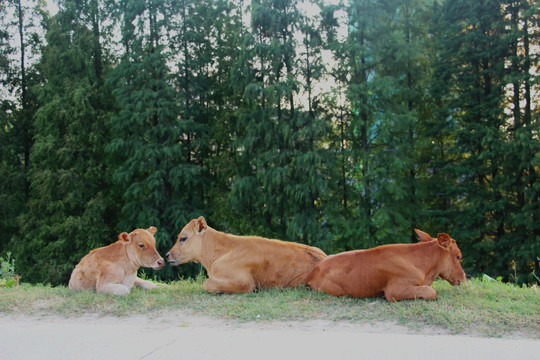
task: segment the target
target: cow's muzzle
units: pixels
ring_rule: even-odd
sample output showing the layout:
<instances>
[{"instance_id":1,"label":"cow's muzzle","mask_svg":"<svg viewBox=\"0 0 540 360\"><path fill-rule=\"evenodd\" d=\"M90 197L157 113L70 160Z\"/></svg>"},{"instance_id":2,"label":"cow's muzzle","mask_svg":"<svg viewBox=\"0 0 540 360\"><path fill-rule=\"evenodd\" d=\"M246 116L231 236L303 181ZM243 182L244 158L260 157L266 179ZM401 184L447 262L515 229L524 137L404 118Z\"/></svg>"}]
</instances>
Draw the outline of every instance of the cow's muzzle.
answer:
<instances>
[{"instance_id":1,"label":"cow's muzzle","mask_svg":"<svg viewBox=\"0 0 540 360\"><path fill-rule=\"evenodd\" d=\"M158 270L162 268L164 265L164 260L161 258L156 261L156 265L152 268L155 270Z\"/></svg>"},{"instance_id":2,"label":"cow's muzzle","mask_svg":"<svg viewBox=\"0 0 540 360\"><path fill-rule=\"evenodd\" d=\"M170 253L167 253L166 256L167 262L168 262L172 265L176 265L178 261L176 259L172 259L170 256Z\"/></svg>"}]
</instances>

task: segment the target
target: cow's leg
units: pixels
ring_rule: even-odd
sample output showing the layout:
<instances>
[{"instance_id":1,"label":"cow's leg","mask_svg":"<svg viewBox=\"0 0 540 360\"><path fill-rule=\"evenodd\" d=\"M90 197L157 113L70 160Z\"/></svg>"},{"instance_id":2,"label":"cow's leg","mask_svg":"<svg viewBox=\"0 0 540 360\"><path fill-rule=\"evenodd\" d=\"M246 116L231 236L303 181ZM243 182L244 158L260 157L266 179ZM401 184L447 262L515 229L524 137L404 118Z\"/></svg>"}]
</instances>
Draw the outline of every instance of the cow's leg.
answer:
<instances>
[{"instance_id":1,"label":"cow's leg","mask_svg":"<svg viewBox=\"0 0 540 360\"><path fill-rule=\"evenodd\" d=\"M96 291L98 292L116 295L122 296L130 293L130 288L122 284L102 282L98 281L96 285Z\"/></svg>"},{"instance_id":2,"label":"cow's leg","mask_svg":"<svg viewBox=\"0 0 540 360\"><path fill-rule=\"evenodd\" d=\"M385 290L385 296L386 300L390 302L402 300L413 299L436 300L436 293L434 289L430 286L424 285L403 285L393 284L387 286Z\"/></svg>"},{"instance_id":3,"label":"cow's leg","mask_svg":"<svg viewBox=\"0 0 540 360\"><path fill-rule=\"evenodd\" d=\"M314 290L320 292L324 292L336 296L343 296L348 295L346 291L337 283L331 280L325 279L321 279L323 280L318 279L317 281L309 282L309 286Z\"/></svg>"},{"instance_id":4,"label":"cow's leg","mask_svg":"<svg viewBox=\"0 0 540 360\"><path fill-rule=\"evenodd\" d=\"M134 283L134 285L148 290L153 289L157 287L157 285L149 281L141 279L137 277L136 276Z\"/></svg>"},{"instance_id":5,"label":"cow's leg","mask_svg":"<svg viewBox=\"0 0 540 360\"><path fill-rule=\"evenodd\" d=\"M248 293L253 291L255 287L253 281L238 279L234 280L215 278L217 277L210 277L203 283L203 289L210 293Z\"/></svg>"},{"instance_id":6,"label":"cow's leg","mask_svg":"<svg viewBox=\"0 0 540 360\"><path fill-rule=\"evenodd\" d=\"M344 296L348 294L335 280L334 282L334 277L327 273L322 273L319 267L315 269L307 276L306 283L311 289L320 292L324 292L332 295L339 296Z\"/></svg>"},{"instance_id":7,"label":"cow's leg","mask_svg":"<svg viewBox=\"0 0 540 360\"><path fill-rule=\"evenodd\" d=\"M104 293L122 296L130 293L130 287L129 287L121 283L116 283L114 277L106 276L99 276L96 282L96 292Z\"/></svg>"},{"instance_id":8,"label":"cow's leg","mask_svg":"<svg viewBox=\"0 0 540 360\"><path fill-rule=\"evenodd\" d=\"M84 288L84 282L83 284L84 279L79 268L77 266L73 271L70 278L68 285L69 289L72 290L83 290Z\"/></svg>"}]
</instances>

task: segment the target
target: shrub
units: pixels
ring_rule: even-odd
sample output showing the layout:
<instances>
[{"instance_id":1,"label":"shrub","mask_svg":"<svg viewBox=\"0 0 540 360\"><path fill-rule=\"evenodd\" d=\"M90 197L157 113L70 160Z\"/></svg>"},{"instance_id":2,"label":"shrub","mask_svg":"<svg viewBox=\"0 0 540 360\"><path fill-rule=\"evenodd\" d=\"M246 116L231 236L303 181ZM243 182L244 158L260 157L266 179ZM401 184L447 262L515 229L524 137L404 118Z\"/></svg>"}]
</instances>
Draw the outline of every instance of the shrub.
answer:
<instances>
[{"instance_id":1,"label":"shrub","mask_svg":"<svg viewBox=\"0 0 540 360\"><path fill-rule=\"evenodd\" d=\"M11 259L11 254L9 251L6 255L6 258L0 257L0 287L12 287L18 285L20 276L16 275L15 270L15 259Z\"/></svg>"}]
</instances>

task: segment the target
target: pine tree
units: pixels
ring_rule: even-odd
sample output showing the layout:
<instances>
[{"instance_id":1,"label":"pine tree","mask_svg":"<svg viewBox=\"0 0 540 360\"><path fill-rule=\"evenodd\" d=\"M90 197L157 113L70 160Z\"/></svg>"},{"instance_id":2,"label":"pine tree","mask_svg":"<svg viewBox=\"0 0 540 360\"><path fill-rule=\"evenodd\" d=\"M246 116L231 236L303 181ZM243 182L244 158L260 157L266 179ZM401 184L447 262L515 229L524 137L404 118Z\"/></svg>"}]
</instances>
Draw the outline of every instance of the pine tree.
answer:
<instances>
[{"instance_id":1,"label":"pine tree","mask_svg":"<svg viewBox=\"0 0 540 360\"><path fill-rule=\"evenodd\" d=\"M62 10L50 21L46 35L48 45L43 50L39 68L46 81L41 87L39 99L40 107L36 114L35 127L35 142L30 157L30 197L27 205L28 209L19 219L20 237L14 241L14 250L23 279L30 282L66 283L75 264L91 249L110 242L111 235L107 221L108 212L111 208L108 187L103 145L107 138L104 123L107 101L107 92L99 83L99 73L94 57L100 45L84 17L87 7L76 7L74 3L65 2Z\"/></svg>"},{"instance_id":2,"label":"pine tree","mask_svg":"<svg viewBox=\"0 0 540 360\"><path fill-rule=\"evenodd\" d=\"M232 182L229 200L233 213L238 215L235 220L231 219L230 224L238 233L249 233L270 236L265 220L270 220L262 215L264 204L262 190L258 183L256 176L258 170L254 162L254 158L258 151L258 147L262 145L262 138L263 132L258 130L260 125L267 122L267 116L263 104L265 103L263 89L264 76L255 68L256 50L255 44L258 38L246 30L241 33L240 44L240 50L237 61L233 66L231 80L234 91L240 100L235 116L235 134L233 146L237 149L234 163L236 170L232 177ZM265 61L261 61L261 71Z\"/></svg>"},{"instance_id":3,"label":"pine tree","mask_svg":"<svg viewBox=\"0 0 540 360\"><path fill-rule=\"evenodd\" d=\"M205 81L198 87L202 93L203 104L202 109L208 121L204 135L209 140L200 156L203 157L202 165L207 169L204 195L206 201L204 210L211 222L228 230L236 229L234 223L239 217L233 211L229 203L230 180L236 172L234 159L236 155L235 139L237 135L236 122L236 111L241 102L240 98L233 88L232 74L235 63L242 56L240 46L244 25L242 21L244 10L241 5L229 0L219 0L201 4L202 9L206 8L206 12L200 14L206 40L206 51L210 55L201 59L199 67L208 76L198 78Z\"/></svg>"},{"instance_id":4,"label":"pine tree","mask_svg":"<svg viewBox=\"0 0 540 360\"><path fill-rule=\"evenodd\" d=\"M332 198L341 199L337 205L326 205L330 211L328 221L335 241L332 247L335 251L347 250L374 245L374 229L371 217L373 212L372 179L370 175L372 150L371 145L374 107L369 101L370 85L368 81L373 73L374 60L370 48L373 25L374 3L370 1L359 1L342 8L334 6L326 6L322 8L322 26L327 37L326 46L332 52L337 63L330 71L337 84L339 96L330 96L329 113L335 115L328 120L335 123L334 135L330 137L330 148L335 155L332 163L335 169L332 176L338 180L334 181L335 186L330 187ZM335 17L336 10L344 10L347 15L347 36L342 40L337 35L337 30L341 25Z\"/></svg>"},{"instance_id":5,"label":"pine tree","mask_svg":"<svg viewBox=\"0 0 540 360\"><path fill-rule=\"evenodd\" d=\"M423 180L426 188L425 201L428 214L425 218L421 228L430 233L437 233L452 228L455 209L455 196L452 192L452 186L448 186L453 180L448 178L448 174L445 170L455 159L456 154L451 152L455 139L455 122L448 113L452 110L443 105L447 101L450 90L450 81L451 73L446 71L446 66L441 60L441 51L438 40L441 36L438 28L434 24L442 25L440 4L435 2L431 10L432 16L428 21L429 31L432 40L425 45L429 47L429 59L430 69L434 74L426 88L428 88L432 103L432 117L425 122L424 135L431 146L425 147L420 155L426 167L426 172ZM452 27L458 24L447 24Z\"/></svg>"},{"instance_id":6,"label":"pine tree","mask_svg":"<svg viewBox=\"0 0 540 360\"><path fill-rule=\"evenodd\" d=\"M229 141L223 132L228 133L230 124L228 104L224 100L227 89L228 70L230 66L226 59L231 55L226 45L230 45L232 35L226 32L226 27L231 26L231 4L226 1L201 1L197 2L179 1L177 7L177 14L172 19L170 26L172 37L171 45L174 52L178 53L177 72L174 76L174 81L179 91L177 96L179 101L180 125L184 134L180 145L186 157L182 172L189 174L183 186L188 196L184 201L185 222L200 215L210 216L212 207L207 202L215 200L209 194L220 197L212 187L216 182L216 173L210 165L220 166L219 161L213 162L214 157L212 151L220 151L229 148ZM221 138L217 137L214 129L218 131ZM223 45L216 48L215 44Z\"/></svg>"},{"instance_id":7,"label":"pine tree","mask_svg":"<svg viewBox=\"0 0 540 360\"><path fill-rule=\"evenodd\" d=\"M423 207L421 175L424 168L418 165L420 149L424 144L417 139L423 128L420 124L430 117L424 89L429 77L425 48L427 36L426 21L426 4L422 1L398 1L382 2L365 0L353 2L346 7L348 22L347 39L332 46L339 65L334 70L335 78L346 91L345 107L337 117L336 139L340 145L336 147L340 158L341 178L339 182L343 198L343 211L341 216L335 216L335 233L341 246L346 249L372 246L382 243L403 241L413 234L413 229L421 219L419 215ZM335 24L328 16L329 22Z\"/></svg>"},{"instance_id":8,"label":"pine tree","mask_svg":"<svg viewBox=\"0 0 540 360\"><path fill-rule=\"evenodd\" d=\"M252 3L252 34L246 35L246 40L251 42L254 60L247 59L241 63L249 68L242 72L251 77L239 80L246 85L238 87L244 91L244 103L239 112L239 128L245 129L245 134L239 141L238 146L241 150L238 167L239 172L233 186L231 200L240 213L249 214L247 227L265 236L285 238L287 232L285 207L286 197L283 191L289 174L288 165L291 153L286 148L285 142L290 139L291 123L291 115L294 111L294 104L290 100L294 93L287 82L292 79L285 76L290 69L294 49L289 42L291 38L290 19L295 12L291 2L257 1ZM286 102L289 106L283 107Z\"/></svg>"},{"instance_id":9,"label":"pine tree","mask_svg":"<svg viewBox=\"0 0 540 360\"><path fill-rule=\"evenodd\" d=\"M33 87L41 82L41 75L35 67L36 57L43 40L42 35L43 29L39 19L46 21L48 14L41 8L42 4L31 2L12 1L3 2L0 6L0 17L2 25L0 32L0 80L2 101L0 105L0 176L7 181L0 182L0 237L0 253L12 250L10 242L13 237L18 231L17 218L24 210L29 194L29 184L30 150L33 144L34 128L32 120L37 109L37 93Z\"/></svg>"},{"instance_id":10,"label":"pine tree","mask_svg":"<svg viewBox=\"0 0 540 360\"><path fill-rule=\"evenodd\" d=\"M534 17L538 18L539 8L528 1L507 1L502 8L506 29L510 30L508 34L509 52L507 59L510 63L506 68L507 95L503 105L511 109L511 114L507 120L505 154L502 167L503 179L500 183L501 191L507 202L503 217L505 235L496 240L496 246L504 255L503 260L497 264L497 270L508 274L508 279L519 283L535 281L532 272L538 267L538 259L534 257L540 250L540 228L538 223L540 194L536 185L538 181L538 159L534 158L540 151L540 144L533 134L538 132L539 122L538 112L533 116L531 84L538 83L538 77L532 69L538 66L538 55L531 52L531 46L538 46L538 37L534 35Z\"/></svg>"},{"instance_id":11,"label":"pine tree","mask_svg":"<svg viewBox=\"0 0 540 360\"><path fill-rule=\"evenodd\" d=\"M535 160L533 154L539 147L532 138L524 134L535 127L522 126L522 117L528 113L526 106L521 116L521 106L517 105L522 92L520 83L525 89L528 70L520 69L520 60L517 56L517 44L526 39L529 34L518 30L521 23L527 23L515 18L519 12L514 3L506 4L500 1L492 1L481 3L470 1L448 2L437 10L436 27L439 32L439 59L436 63L434 78L442 79L436 88L442 107L438 121L455 133L455 144L449 148L448 161L443 171L447 180L445 193L449 195L453 203L448 214L456 229L455 239L462 239L466 266L480 272L486 271L509 279L517 273L530 272L534 264L534 252L538 237L531 221L535 217L534 208L538 198L533 185L529 186L524 179L531 179L537 176L536 170L528 171ZM532 194L525 205L524 193ZM512 93L510 102L506 101L507 95ZM446 80L447 85L439 87Z\"/></svg>"},{"instance_id":12,"label":"pine tree","mask_svg":"<svg viewBox=\"0 0 540 360\"><path fill-rule=\"evenodd\" d=\"M373 195L376 206L372 216L377 227L376 236L378 242L401 242L408 237L414 242L416 238L413 229L419 225L424 205L422 201L422 183L419 178L420 172L424 170L423 165L419 163L418 153L423 144L419 138L422 127L422 122L429 118L429 102L424 90L429 78L425 52L426 48L427 31L425 23L426 3L422 1L400 0L379 5L377 12L381 17L378 21L378 30L371 45L375 63L373 80L371 84L373 88L373 102L377 105L374 128L377 135L373 142L375 153L372 166L376 179L374 185L377 189Z\"/></svg>"},{"instance_id":13,"label":"pine tree","mask_svg":"<svg viewBox=\"0 0 540 360\"><path fill-rule=\"evenodd\" d=\"M320 140L323 136L326 127L317 98L313 94L314 82L321 77L322 71L320 48L320 35L314 25L296 9L296 1L258 1L252 3L252 14L251 31L244 34L244 53L237 65L234 78L243 100L238 111L238 147L240 151L237 161L237 171L231 191L231 202L236 212L246 217L241 231L305 243L316 244L324 237L322 226L321 198L325 188L324 173L325 150L321 146ZM299 72L307 81L303 90L307 93L308 99L305 110L298 105L299 82L298 77ZM303 52L297 53L296 31L303 35Z\"/></svg>"},{"instance_id":14,"label":"pine tree","mask_svg":"<svg viewBox=\"0 0 540 360\"><path fill-rule=\"evenodd\" d=\"M287 225L288 229L288 239L314 245L321 246L329 241L328 232L323 214L324 196L328 187L326 183L329 173L328 164L330 160L329 151L323 147L323 140L330 129L322 104L322 96L316 94L316 84L322 81L326 73L322 58L322 37L319 17L311 18L303 14L299 14L300 26L298 30L303 38L299 47L296 73L302 80L298 82L299 90L304 92L307 96L305 107L295 110L292 119L294 123L292 137L293 158L291 160L292 176L288 185L289 194L287 207L292 215Z\"/></svg>"},{"instance_id":15,"label":"pine tree","mask_svg":"<svg viewBox=\"0 0 540 360\"><path fill-rule=\"evenodd\" d=\"M230 79L232 66L238 56L237 43L242 26L240 11L233 2L227 0L179 1L173 4L174 11L168 26L171 50L176 53L175 62L177 70L172 76L177 92L179 119L182 135L178 144L185 158L179 167L184 175L182 190L185 194L183 200L183 212L177 221L183 223L177 228L176 233L192 218L203 215L218 228L231 226L236 217L231 215L228 203L229 180L234 172L234 162L231 161L236 151L233 140L235 129L234 113L239 100L234 93ZM200 269L193 266L184 271L192 274Z\"/></svg>"},{"instance_id":16,"label":"pine tree","mask_svg":"<svg viewBox=\"0 0 540 360\"><path fill-rule=\"evenodd\" d=\"M113 138L107 146L107 150L116 160L113 181L119 188L122 195L121 219L118 225L118 231L130 231L135 228L157 227L156 239L158 252L163 255L172 246L172 241L186 222L186 212L190 204L185 201L190 195L190 189L183 186L196 181L194 171L188 171L182 166L189 155L178 145L185 137L184 123L180 121L175 89L172 85L171 74L166 62L167 53L163 38L166 22L169 17L168 4L161 1L139 1L117 2L122 34L122 43L124 52L119 63L107 80L112 85L118 110L108 123ZM163 277L172 277L172 269L166 268L158 274Z\"/></svg>"}]
</instances>

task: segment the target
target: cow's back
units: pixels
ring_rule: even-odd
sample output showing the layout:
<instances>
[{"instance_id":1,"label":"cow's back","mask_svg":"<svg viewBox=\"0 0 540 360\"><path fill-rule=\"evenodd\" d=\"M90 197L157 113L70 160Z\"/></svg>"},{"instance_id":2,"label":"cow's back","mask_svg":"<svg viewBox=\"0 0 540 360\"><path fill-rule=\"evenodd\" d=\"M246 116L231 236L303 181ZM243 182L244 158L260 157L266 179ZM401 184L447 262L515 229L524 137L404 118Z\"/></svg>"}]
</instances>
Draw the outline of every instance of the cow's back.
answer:
<instances>
[{"instance_id":1,"label":"cow's back","mask_svg":"<svg viewBox=\"0 0 540 360\"><path fill-rule=\"evenodd\" d=\"M392 276L392 269L387 267L389 263L393 261L393 248L381 248L377 249L349 251L329 256L316 266L308 276L306 284L316 291L322 291L336 296L369 297L373 297L382 295L388 281Z\"/></svg>"},{"instance_id":2,"label":"cow's back","mask_svg":"<svg viewBox=\"0 0 540 360\"><path fill-rule=\"evenodd\" d=\"M254 279L258 288L285 287L295 287L306 284L307 275L312 271L314 267L328 256L320 249L306 245L294 243L289 243L281 241L277 241L264 252L259 254L263 257L259 263L262 266L255 266L253 271ZM272 274L275 276L268 276Z\"/></svg>"},{"instance_id":3,"label":"cow's back","mask_svg":"<svg viewBox=\"0 0 540 360\"><path fill-rule=\"evenodd\" d=\"M329 256L313 269L307 280L308 285L315 290L322 291L339 296L349 295L355 297L373 297L381 295L385 292L388 284L400 281L422 283L426 281L430 284L436 276L428 280L427 273L423 268L429 266L428 262L433 261L430 248L438 247L435 243L424 243L411 244L397 244L383 245L372 249L349 251Z\"/></svg>"},{"instance_id":4,"label":"cow's back","mask_svg":"<svg viewBox=\"0 0 540 360\"><path fill-rule=\"evenodd\" d=\"M306 283L306 277L317 264L327 256L322 250L307 245L253 236L234 236L217 232L214 239L220 239L220 250L223 255L216 263L221 268L235 269L249 272L257 288L288 287L296 287ZM213 273L212 267L209 271Z\"/></svg>"},{"instance_id":5,"label":"cow's back","mask_svg":"<svg viewBox=\"0 0 540 360\"><path fill-rule=\"evenodd\" d=\"M117 243L115 243L92 250L86 255L81 260L76 266L72 272L68 286L72 290L87 290L96 289L96 284L103 271L107 271L114 262L114 259L117 258L122 245Z\"/></svg>"},{"instance_id":6,"label":"cow's back","mask_svg":"<svg viewBox=\"0 0 540 360\"><path fill-rule=\"evenodd\" d=\"M93 254L96 250L92 250L92 251L81 259L72 272L69 282L69 289L74 290L88 290L96 288L96 283L98 276L98 267L94 263L96 260Z\"/></svg>"}]
</instances>

